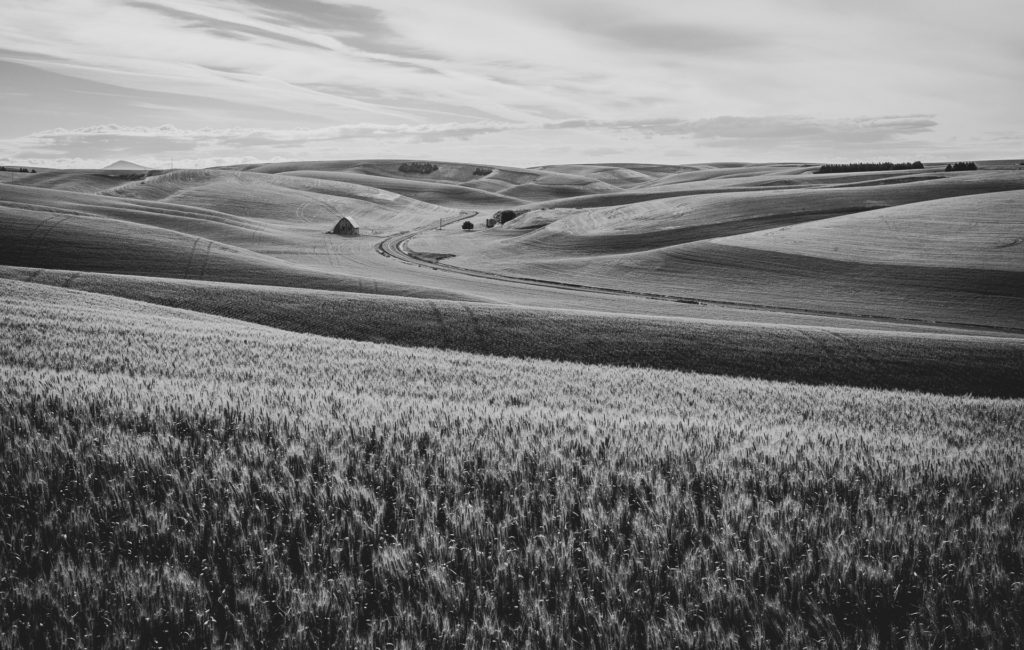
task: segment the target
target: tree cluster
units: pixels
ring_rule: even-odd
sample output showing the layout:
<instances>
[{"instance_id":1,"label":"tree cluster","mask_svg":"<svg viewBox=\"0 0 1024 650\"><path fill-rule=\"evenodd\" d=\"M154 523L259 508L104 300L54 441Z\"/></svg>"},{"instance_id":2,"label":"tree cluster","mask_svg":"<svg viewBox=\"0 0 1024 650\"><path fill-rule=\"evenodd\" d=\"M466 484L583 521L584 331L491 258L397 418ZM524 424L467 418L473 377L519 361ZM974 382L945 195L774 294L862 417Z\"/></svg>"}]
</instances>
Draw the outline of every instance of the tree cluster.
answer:
<instances>
[{"instance_id":1,"label":"tree cluster","mask_svg":"<svg viewBox=\"0 0 1024 650\"><path fill-rule=\"evenodd\" d=\"M962 171L974 171L978 169L976 163L972 162L955 162L947 165L945 168L945 172Z\"/></svg>"},{"instance_id":2,"label":"tree cluster","mask_svg":"<svg viewBox=\"0 0 1024 650\"><path fill-rule=\"evenodd\" d=\"M924 169L924 165L920 160L915 162L895 163L890 162L874 163L825 164L820 167L816 174L859 172L878 171L892 171L918 169Z\"/></svg>"},{"instance_id":3,"label":"tree cluster","mask_svg":"<svg viewBox=\"0 0 1024 650\"><path fill-rule=\"evenodd\" d=\"M0 171L14 172L27 173L36 173L36 169L31 169L24 167L16 168L14 167L0 166Z\"/></svg>"},{"instance_id":4,"label":"tree cluster","mask_svg":"<svg viewBox=\"0 0 1024 650\"><path fill-rule=\"evenodd\" d=\"M425 162L404 162L399 167L399 171L403 173L413 173L428 174L438 170L438 166L434 164Z\"/></svg>"},{"instance_id":5,"label":"tree cluster","mask_svg":"<svg viewBox=\"0 0 1024 650\"><path fill-rule=\"evenodd\" d=\"M514 219L517 215L515 211L509 209L505 209L496 212L493 216L497 224L503 224Z\"/></svg>"},{"instance_id":6,"label":"tree cluster","mask_svg":"<svg viewBox=\"0 0 1024 650\"><path fill-rule=\"evenodd\" d=\"M462 229L465 230L472 230L474 229L474 225L473 223L469 221L465 221L462 225Z\"/></svg>"},{"instance_id":7,"label":"tree cluster","mask_svg":"<svg viewBox=\"0 0 1024 650\"><path fill-rule=\"evenodd\" d=\"M482 167L477 167L472 174L475 176L485 176L490 174L493 170L492 168Z\"/></svg>"}]
</instances>

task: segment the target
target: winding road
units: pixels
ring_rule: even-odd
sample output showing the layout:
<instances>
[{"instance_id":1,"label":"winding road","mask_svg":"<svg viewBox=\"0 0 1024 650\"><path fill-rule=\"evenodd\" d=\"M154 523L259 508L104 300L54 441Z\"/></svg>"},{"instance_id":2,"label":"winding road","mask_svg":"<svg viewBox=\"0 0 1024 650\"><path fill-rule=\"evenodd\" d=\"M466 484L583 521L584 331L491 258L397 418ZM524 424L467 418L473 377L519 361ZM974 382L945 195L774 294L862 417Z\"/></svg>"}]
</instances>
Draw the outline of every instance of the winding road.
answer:
<instances>
[{"instance_id":1,"label":"winding road","mask_svg":"<svg viewBox=\"0 0 1024 650\"><path fill-rule=\"evenodd\" d=\"M417 235L423 232L431 230L435 227L431 225L410 231L389 236L377 244L375 248L379 254L397 259L408 264L469 276L523 284L610 295L619 295L669 301L686 304L702 304L702 301L694 299L599 287L501 274L452 266L429 260L407 249L406 244ZM447 225L479 215L479 211L471 211L443 223Z\"/></svg>"}]
</instances>

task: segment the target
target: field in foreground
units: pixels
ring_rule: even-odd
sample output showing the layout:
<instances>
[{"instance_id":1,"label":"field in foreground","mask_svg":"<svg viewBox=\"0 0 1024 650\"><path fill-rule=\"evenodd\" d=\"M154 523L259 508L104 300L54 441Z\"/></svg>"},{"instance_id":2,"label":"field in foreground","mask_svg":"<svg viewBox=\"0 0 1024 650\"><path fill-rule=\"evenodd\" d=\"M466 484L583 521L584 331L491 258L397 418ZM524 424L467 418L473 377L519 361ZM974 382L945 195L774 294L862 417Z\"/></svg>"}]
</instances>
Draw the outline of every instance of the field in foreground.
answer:
<instances>
[{"instance_id":1,"label":"field in foreground","mask_svg":"<svg viewBox=\"0 0 1024 650\"><path fill-rule=\"evenodd\" d=\"M0 298L0 508L0 635L11 646L55 647L72 638L85 645L162 643L374 647L403 642L443 648L471 645L645 647L720 645L1001 646L1024 638L1024 402L794 385L671 372L505 359L324 339L66 289L3 280Z\"/></svg>"}]
</instances>

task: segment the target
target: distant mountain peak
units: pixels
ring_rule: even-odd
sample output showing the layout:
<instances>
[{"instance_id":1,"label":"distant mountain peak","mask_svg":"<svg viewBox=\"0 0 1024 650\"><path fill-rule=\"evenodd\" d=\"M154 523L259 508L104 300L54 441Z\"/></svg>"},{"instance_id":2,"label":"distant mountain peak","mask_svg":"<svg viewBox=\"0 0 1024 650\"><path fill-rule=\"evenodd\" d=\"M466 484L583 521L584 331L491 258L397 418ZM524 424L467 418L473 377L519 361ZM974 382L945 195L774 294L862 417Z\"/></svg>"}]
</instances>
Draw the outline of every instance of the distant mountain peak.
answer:
<instances>
[{"instance_id":1,"label":"distant mountain peak","mask_svg":"<svg viewBox=\"0 0 1024 650\"><path fill-rule=\"evenodd\" d=\"M129 161L120 160L103 168L109 170L144 171L148 170L148 168Z\"/></svg>"}]
</instances>

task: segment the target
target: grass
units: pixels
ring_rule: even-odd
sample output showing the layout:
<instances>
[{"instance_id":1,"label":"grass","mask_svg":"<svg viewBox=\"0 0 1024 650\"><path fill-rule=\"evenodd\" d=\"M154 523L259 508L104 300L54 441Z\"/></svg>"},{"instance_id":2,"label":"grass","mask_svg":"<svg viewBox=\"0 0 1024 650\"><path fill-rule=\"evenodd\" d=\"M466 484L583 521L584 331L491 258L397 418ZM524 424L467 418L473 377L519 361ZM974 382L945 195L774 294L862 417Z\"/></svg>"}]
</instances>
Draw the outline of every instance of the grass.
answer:
<instances>
[{"instance_id":1,"label":"grass","mask_svg":"<svg viewBox=\"0 0 1024 650\"><path fill-rule=\"evenodd\" d=\"M1024 342L1019 338L1007 338L727 322L672 318L651 318L437 300L430 300L148 278L0 267L0 277L79 289L233 318L287 330L349 339L504 356L656 368L789 381L1003 397L1024 397Z\"/></svg>"},{"instance_id":2,"label":"grass","mask_svg":"<svg viewBox=\"0 0 1024 650\"><path fill-rule=\"evenodd\" d=\"M795 385L659 371L517 360L335 340L295 334L109 297L5 280L0 293L0 620L3 644L21 647L153 645L331 647L431 646L591 647L758 646L999 647L1024 639L1024 402Z\"/></svg>"}]
</instances>

